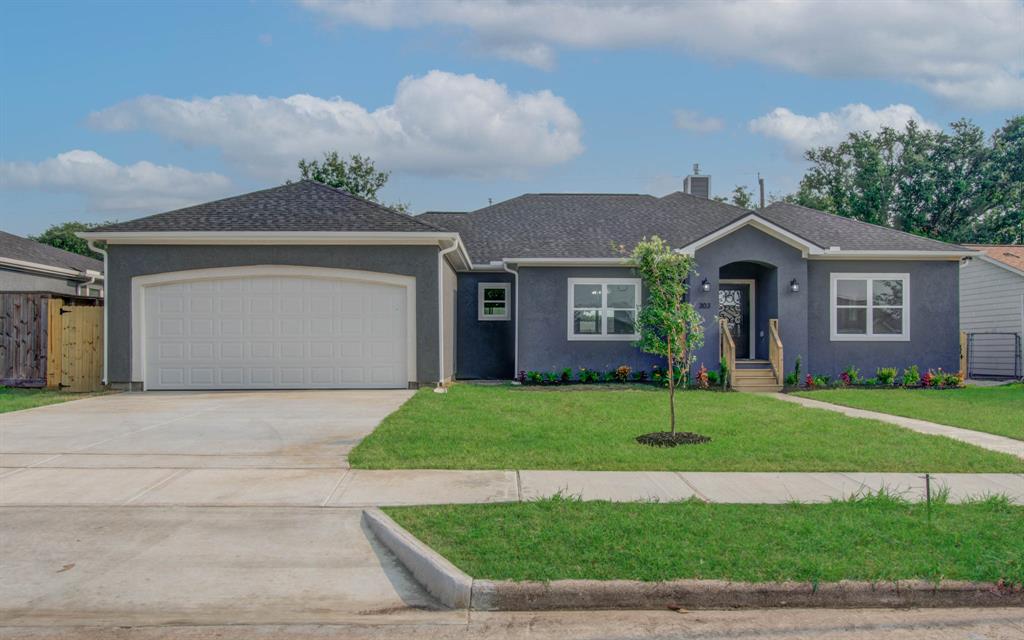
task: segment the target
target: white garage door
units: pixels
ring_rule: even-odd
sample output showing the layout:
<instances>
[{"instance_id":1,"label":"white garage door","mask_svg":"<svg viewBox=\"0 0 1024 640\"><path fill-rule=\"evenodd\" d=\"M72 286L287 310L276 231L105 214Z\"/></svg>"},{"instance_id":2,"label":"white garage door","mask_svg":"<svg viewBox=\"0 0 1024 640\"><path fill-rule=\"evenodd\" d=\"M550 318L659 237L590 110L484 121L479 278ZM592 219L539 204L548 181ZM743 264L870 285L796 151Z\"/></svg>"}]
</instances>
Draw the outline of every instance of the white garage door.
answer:
<instances>
[{"instance_id":1,"label":"white garage door","mask_svg":"<svg viewBox=\"0 0 1024 640\"><path fill-rule=\"evenodd\" d=\"M260 275L146 286L144 298L144 347L145 387L151 389L381 388L405 388L407 384L406 287L331 278Z\"/></svg>"}]
</instances>

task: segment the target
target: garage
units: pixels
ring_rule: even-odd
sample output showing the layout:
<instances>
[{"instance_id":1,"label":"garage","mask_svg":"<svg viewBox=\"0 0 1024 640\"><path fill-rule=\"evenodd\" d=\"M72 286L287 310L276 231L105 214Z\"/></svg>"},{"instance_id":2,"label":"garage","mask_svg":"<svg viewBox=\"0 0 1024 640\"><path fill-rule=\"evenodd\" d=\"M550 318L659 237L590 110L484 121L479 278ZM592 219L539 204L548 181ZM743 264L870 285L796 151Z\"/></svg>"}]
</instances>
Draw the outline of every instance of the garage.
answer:
<instances>
[{"instance_id":1,"label":"garage","mask_svg":"<svg viewBox=\"0 0 1024 640\"><path fill-rule=\"evenodd\" d=\"M133 278L138 365L145 390L363 388L406 388L413 378L415 342L413 316L415 279L396 275L312 267L270 266L196 270Z\"/></svg>"}]
</instances>

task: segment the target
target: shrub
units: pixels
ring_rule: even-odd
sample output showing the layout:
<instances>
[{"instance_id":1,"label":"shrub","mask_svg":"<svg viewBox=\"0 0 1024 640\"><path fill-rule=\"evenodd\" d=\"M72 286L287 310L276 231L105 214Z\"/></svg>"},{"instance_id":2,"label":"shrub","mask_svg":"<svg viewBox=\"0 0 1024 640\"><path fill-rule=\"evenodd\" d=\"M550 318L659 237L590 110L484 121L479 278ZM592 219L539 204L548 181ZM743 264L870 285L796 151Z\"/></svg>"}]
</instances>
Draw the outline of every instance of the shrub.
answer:
<instances>
[{"instance_id":1,"label":"shrub","mask_svg":"<svg viewBox=\"0 0 1024 640\"><path fill-rule=\"evenodd\" d=\"M523 370L518 371L517 380L520 384L525 384L527 380L527 375L525 371Z\"/></svg>"},{"instance_id":2,"label":"shrub","mask_svg":"<svg viewBox=\"0 0 1024 640\"><path fill-rule=\"evenodd\" d=\"M935 382L936 375L933 371L929 369L921 379L922 385L926 387L930 387L934 386Z\"/></svg>"},{"instance_id":3,"label":"shrub","mask_svg":"<svg viewBox=\"0 0 1024 640\"><path fill-rule=\"evenodd\" d=\"M533 384L537 384L541 383L543 378L541 373L537 371L530 371L526 373L526 377L529 382Z\"/></svg>"},{"instance_id":4,"label":"shrub","mask_svg":"<svg viewBox=\"0 0 1024 640\"><path fill-rule=\"evenodd\" d=\"M794 386L798 384L799 378L798 372L794 371L786 375L784 381L787 386Z\"/></svg>"},{"instance_id":5,"label":"shrub","mask_svg":"<svg viewBox=\"0 0 1024 640\"><path fill-rule=\"evenodd\" d=\"M727 386L730 373L726 357L723 357L720 359L718 375L720 382L723 387Z\"/></svg>"},{"instance_id":6,"label":"shrub","mask_svg":"<svg viewBox=\"0 0 1024 640\"><path fill-rule=\"evenodd\" d=\"M657 364L652 367L651 377L652 381L659 382L663 382L666 378L663 372Z\"/></svg>"},{"instance_id":7,"label":"shrub","mask_svg":"<svg viewBox=\"0 0 1024 640\"><path fill-rule=\"evenodd\" d=\"M831 384L831 379L829 376L819 375L814 375L814 386L819 387L827 387Z\"/></svg>"},{"instance_id":8,"label":"shrub","mask_svg":"<svg viewBox=\"0 0 1024 640\"><path fill-rule=\"evenodd\" d=\"M615 370L614 374L616 381L621 382L627 382L629 378L632 368L626 365L621 365Z\"/></svg>"},{"instance_id":9,"label":"shrub","mask_svg":"<svg viewBox=\"0 0 1024 640\"><path fill-rule=\"evenodd\" d=\"M697 378L697 384L699 388L705 390L709 388L709 379L708 372L706 368L702 363L698 369Z\"/></svg>"},{"instance_id":10,"label":"shrub","mask_svg":"<svg viewBox=\"0 0 1024 640\"><path fill-rule=\"evenodd\" d=\"M840 375L840 377L846 386L856 385L861 382L860 373L859 369L852 365L847 366Z\"/></svg>"},{"instance_id":11,"label":"shrub","mask_svg":"<svg viewBox=\"0 0 1024 640\"><path fill-rule=\"evenodd\" d=\"M963 386L963 380L961 376L957 373L951 373L945 375L945 382L946 386L951 387L957 388Z\"/></svg>"},{"instance_id":12,"label":"shrub","mask_svg":"<svg viewBox=\"0 0 1024 640\"><path fill-rule=\"evenodd\" d=\"M879 384L879 380L874 377L862 380L861 384L868 386L875 386Z\"/></svg>"},{"instance_id":13,"label":"shrub","mask_svg":"<svg viewBox=\"0 0 1024 640\"><path fill-rule=\"evenodd\" d=\"M578 374L578 380L583 383L593 383L599 381L599 374L597 371L591 370L584 368L580 368Z\"/></svg>"},{"instance_id":14,"label":"shrub","mask_svg":"<svg viewBox=\"0 0 1024 640\"><path fill-rule=\"evenodd\" d=\"M613 370L602 373L601 381L608 383L616 381L616 372Z\"/></svg>"},{"instance_id":15,"label":"shrub","mask_svg":"<svg viewBox=\"0 0 1024 640\"><path fill-rule=\"evenodd\" d=\"M800 379L800 373L802 361L800 354L795 359L795 363L794 375L797 381Z\"/></svg>"},{"instance_id":16,"label":"shrub","mask_svg":"<svg viewBox=\"0 0 1024 640\"><path fill-rule=\"evenodd\" d=\"M543 384L557 384L560 378L558 374L554 372L547 372L543 374Z\"/></svg>"},{"instance_id":17,"label":"shrub","mask_svg":"<svg viewBox=\"0 0 1024 640\"><path fill-rule=\"evenodd\" d=\"M720 382L719 372L712 370L706 372L709 387L710 386L718 386Z\"/></svg>"},{"instance_id":18,"label":"shrub","mask_svg":"<svg viewBox=\"0 0 1024 640\"><path fill-rule=\"evenodd\" d=\"M885 367L876 369L876 375L879 384L889 386L894 385L897 373L896 368Z\"/></svg>"},{"instance_id":19,"label":"shrub","mask_svg":"<svg viewBox=\"0 0 1024 640\"><path fill-rule=\"evenodd\" d=\"M633 372L633 379L638 382L643 382L647 380L648 375L646 371L641 369Z\"/></svg>"},{"instance_id":20,"label":"shrub","mask_svg":"<svg viewBox=\"0 0 1024 640\"><path fill-rule=\"evenodd\" d=\"M904 386L915 386L920 383L921 377L917 365L913 365L903 370L902 381Z\"/></svg>"},{"instance_id":21,"label":"shrub","mask_svg":"<svg viewBox=\"0 0 1024 640\"><path fill-rule=\"evenodd\" d=\"M567 367L562 369L560 376L560 383L570 383L572 376L572 369L569 367Z\"/></svg>"}]
</instances>

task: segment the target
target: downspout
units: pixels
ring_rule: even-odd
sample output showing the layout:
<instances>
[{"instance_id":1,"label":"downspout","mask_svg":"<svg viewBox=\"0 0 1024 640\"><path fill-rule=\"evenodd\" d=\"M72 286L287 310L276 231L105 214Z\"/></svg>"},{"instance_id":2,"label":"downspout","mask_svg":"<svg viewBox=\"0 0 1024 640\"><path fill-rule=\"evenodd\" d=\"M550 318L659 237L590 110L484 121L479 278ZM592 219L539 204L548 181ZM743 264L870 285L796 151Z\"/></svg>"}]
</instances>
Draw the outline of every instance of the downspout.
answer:
<instances>
[{"instance_id":1,"label":"downspout","mask_svg":"<svg viewBox=\"0 0 1024 640\"><path fill-rule=\"evenodd\" d=\"M88 280L84 282L80 283L76 285L76 295L82 296L81 289L83 286L86 287L86 296L88 296L88 286L95 283L98 277L94 276L90 276Z\"/></svg>"},{"instance_id":2,"label":"downspout","mask_svg":"<svg viewBox=\"0 0 1024 640\"><path fill-rule=\"evenodd\" d=\"M503 270L513 275L514 279L514 364L513 379L517 378L519 370L518 350L519 338L519 285L518 270L513 270L509 268L508 263L503 261L502 264Z\"/></svg>"},{"instance_id":3,"label":"downspout","mask_svg":"<svg viewBox=\"0 0 1024 640\"><path fill-rule=\"evenodd\" d=\"M446 249L440 250L438 254L438 338L439 342L438 349L439 363L438 382L436 388L434 389L435 393L447 393L444 384L444 335L445 331L444 318L444 257L448 254L454 252L460 246L457 239L451 246Z\"/></svg>"},{"instance_id":4,"label":"downspout","mask_svg":"<svg viewBox=\"0 0 1024 640\"><path fill-rule=\"evenodd\" d=\"M102 385L109 385L108 371L109 351L108 329L109 327L108 315L109 317L109 305L107 300L105 294L109 280L108 255L106 250L97 247L94 240L89 239L87 242L88 247L93 251L103 255L104 271L104 285L103 289L104 293L103 318L103 362Z\"/></svg>"}]
</instances>

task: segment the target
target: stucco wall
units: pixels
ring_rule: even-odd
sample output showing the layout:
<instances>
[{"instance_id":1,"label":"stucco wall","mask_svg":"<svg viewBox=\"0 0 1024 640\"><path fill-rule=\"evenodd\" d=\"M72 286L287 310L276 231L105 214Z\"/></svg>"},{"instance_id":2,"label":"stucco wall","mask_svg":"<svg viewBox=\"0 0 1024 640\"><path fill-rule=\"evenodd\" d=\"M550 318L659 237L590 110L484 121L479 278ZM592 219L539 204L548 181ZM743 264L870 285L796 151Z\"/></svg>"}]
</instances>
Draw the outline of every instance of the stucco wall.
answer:
<instances>
[{"instance_id":1,"label":"stucco wall","mask_svg":"<svg viewBox=\"0 0 1024 640\"><path fill-rule=\"evenodd\" d=\"M109 306L109 379L114 384L131 382L131 278L136 276L193 269L257 265L292 265L352 269L412 276L416 278L416 330L417 382L434 383L438 380L437 246L290 246L112 245L108 248L109 277L106 302Z\"/></svg>"},{"instance_id":2,"label":"stucco wall","mask_svg":"<svg viewBox=\"0 0 1024 640\"><path fill-rule=\"evenodd\" d=\"M930 368L956 372L959 368L959 264L955 261L849 261L816 260L808 262L808 331L810 356L804 369L811 373L835 376L848 365L857 366L866 376L873 376L877 367L905 367L916 364L923 373ZM909 273L910 341L830 341L830 274L835 272L850 273Z\"/></svg>"},{"instance_id":3,"label":"stucco wall","mask_svg":"<svg viewBox=\"0 0 1024 640\"><path fill-rule=\"evenodd\" d=\"M624 364L636 369L650 369L655 364L664 367L664 358L641 352L628 341L604 341L568 340L567 332L568 294L568 277L600 277L623 278L637 277L633 269L612 267L606 268L572 267L521 267L520 272L520 329L519 366L521 370L558 371L569 366L575 371L581 367L606 371Z\"/></svg>"},{"instance_id":4,"label":"stucco wall","mask_svg":"<svg viewBox=\"0 0 1024 640\"><path fill-rule=\"evenodd\" d=\"M515 376L514 367L515 292L512 275L507 273L477 272L478 273L459 273L457 328L457 377L465 379L510 379ZM510 319L506 321L478 321L478 283L510 283Z\"/></svg>"},{"instance_id":5,"label":"stucco wall","mask_svg":"<svg viewBox=\"0 0 1024 640\"><path fill-rule=\"evenodd\" d=\"M80 283L57 277L51 277L39 274L34 274L2 268L0 268L0 292L48 292L61 294L76 295L76 286Z\"/></svg>"},{"instance_id":6,"label":"stucco wall","mask_svg":"<svg viewBox=\"0 0 1024 640\"><path fill-rule=\"evenodd\" d=\"M719 280L721 268L736 262L758 264L758 269L745 276L746 265L726 267L724 278L753 277L759 279L756 294L756 314L758 321L755 332L757 357L767 358L767 318L778 318L786 371L792 370L798 354L806 365L809 358L809 351L806 331L807 323L808 278L807 265L799 250L748 225L698 250L695 255L698 275L691 277L690 299L704 320L705 338L704 345L697 353L696 367L703 363L710 369L716 369L720 358L719 347L720 334L717 321ZM794 278L801 284L801 291L797 293L790 292L789 284ZM706 278L711 290L704 293L699 286Z\"/></svg>"},{"instance_id":7,"label":"stucco wall","mask_svg":"<svg viewBox=\"0 0 1024 640\"><path fill-rule=\"evenodd\" d=\"M453 379L456 369L456 353L457 345L456 334L457 328L456 309L458 282L456 273L446 259L443 265L443 282L444 300L443 304L444 314L444 379Z\"/></svg>"}]
</instances>

